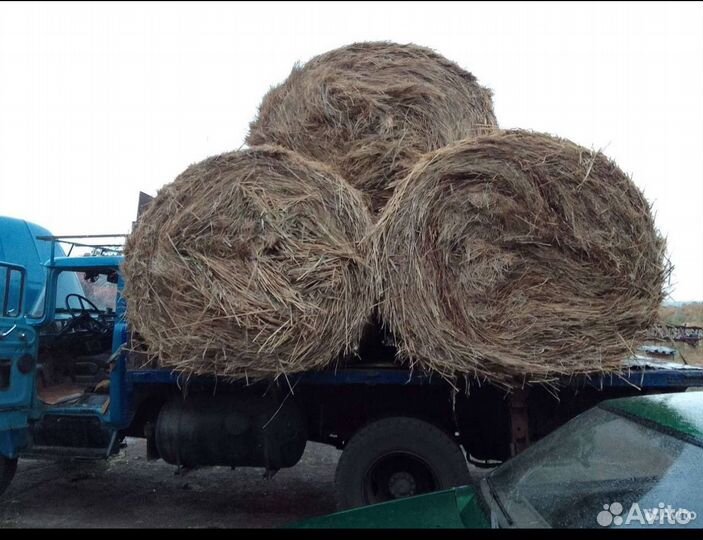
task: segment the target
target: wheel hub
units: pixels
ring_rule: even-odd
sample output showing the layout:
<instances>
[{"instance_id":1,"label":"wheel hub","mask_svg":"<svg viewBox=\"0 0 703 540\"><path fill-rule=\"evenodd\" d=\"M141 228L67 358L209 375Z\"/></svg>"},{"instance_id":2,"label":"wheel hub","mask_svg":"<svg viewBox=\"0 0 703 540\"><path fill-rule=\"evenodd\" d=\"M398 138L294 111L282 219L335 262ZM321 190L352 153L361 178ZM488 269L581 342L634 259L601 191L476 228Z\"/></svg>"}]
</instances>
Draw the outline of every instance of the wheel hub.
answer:
<instances>
[{"instance_id":1,"label":"wheel hub","mask_svg":"<svg viewBox=\"0 0 703 540\"><path fill-rule=\"evenodd\" d=\"M415 495L416 489L416 483L414 477L408 472L403 471L401 472L396 472L392 474L389 480L389 490L394 498L402 498Z\"/></svg>"}]
</instances>

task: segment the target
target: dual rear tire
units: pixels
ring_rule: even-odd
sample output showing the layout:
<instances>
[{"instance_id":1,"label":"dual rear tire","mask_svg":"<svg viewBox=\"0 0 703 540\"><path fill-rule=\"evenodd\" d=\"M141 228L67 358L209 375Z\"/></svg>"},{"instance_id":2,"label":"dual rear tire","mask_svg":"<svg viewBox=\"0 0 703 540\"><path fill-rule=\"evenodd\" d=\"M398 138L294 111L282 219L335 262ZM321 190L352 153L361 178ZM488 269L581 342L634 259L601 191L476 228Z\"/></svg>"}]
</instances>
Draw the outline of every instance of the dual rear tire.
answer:
<instances>
[{"instance_id":1,"label":"dual rear tire","mask_svg":"<svg viewBox=\"0 0 703 540\"><path fill-rule=\"evenodd\" d=\"M390 417L371 422L353 435L347 444L338 463L335 480L338 506L342 510L443 490L471 483L467 462L461 447L445 432L429 422L409 417Z\"/></svg>"}]
</instances>

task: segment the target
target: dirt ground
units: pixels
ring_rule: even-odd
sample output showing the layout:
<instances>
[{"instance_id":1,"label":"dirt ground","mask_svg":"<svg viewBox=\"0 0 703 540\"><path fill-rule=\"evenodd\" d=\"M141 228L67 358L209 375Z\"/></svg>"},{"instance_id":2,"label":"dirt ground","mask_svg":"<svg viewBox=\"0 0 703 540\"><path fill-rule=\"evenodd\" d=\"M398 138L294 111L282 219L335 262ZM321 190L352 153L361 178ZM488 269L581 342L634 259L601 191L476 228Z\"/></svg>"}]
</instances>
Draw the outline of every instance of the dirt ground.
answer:
<instances>
[{"instance_id":1,"label":"dirt ground","mask_svg":"<svg viewBox=\"0 0 703 540\"><path fill-rule=\"evenodd\" d=\"M335 511L334 494L334 472L340 452L329 446L309 443L302 460L296 467L279 471L271 480L262 479L263 469L204 468L176 476L176 468L161 461L147 461L144 440L127 439L128 447L109 462L71 464L46 461L21 460L14 481L0 499L0 528L21 527L276 527L302 519Z\"/></svg>"}]
</instances>

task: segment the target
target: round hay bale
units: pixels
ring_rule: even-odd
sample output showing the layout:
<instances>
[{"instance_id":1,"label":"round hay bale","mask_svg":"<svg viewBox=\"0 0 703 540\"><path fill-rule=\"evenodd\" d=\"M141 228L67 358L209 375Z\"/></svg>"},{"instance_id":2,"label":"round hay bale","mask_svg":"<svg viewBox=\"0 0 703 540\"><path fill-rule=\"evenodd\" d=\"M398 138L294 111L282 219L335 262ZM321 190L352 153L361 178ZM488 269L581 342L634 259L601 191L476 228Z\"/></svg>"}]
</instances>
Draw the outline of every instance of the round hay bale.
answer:
<instances>
[{"instance_id":1,"label":"round hay bale","mask_svg":"<svg viewBox=\"0 0 703 540\"><path fill-rule=\"evenodd\" d=\"M667 269L663 261L665 243L656 231L649 205L636 185L610 159L565 140L539 133L508 131L457 143L424 156L396 191L372 232L381 301L380 314L397 340L399 356L420 367L437 371L449 379L465 373L511 386L526 381L545 381L554 376L617 369L656 318Z\"/></svg>"},{"instance_id":2,"label":"round hay bale","mask_svg":"<svg viewBox=\"0 0 703 540\"><path fill-rule=\"evenodd\" d=\"M307 157L330 164L335 170L368 196L373 210L379 211L391 195L393 183L405 176L420 154L443 147L451 142L491 130L497 126L490 91L479 85L475 76L430 49L410 44L406 45L384 42L369 42L349 45L315 57L303 65L296 65L287 79L266 94L260 106L258 116L251 124L246 143L251 145L274 143L296 151Z\"/></svg>"},{"instance_id":3,"label":"round hay bale","mask_svg":"<svg viewBox=\"0 0 703 540\"><path fill-rule=\"evenodd\" d=\"M258 378L325 367L358 346L359 336L374 304L370 273L361 242L372 222L361 195L327 167L305 159L286 149L267 146L217 155L189 167L170 184L161 189L126 242L124 269L128 318L160 365L189 373Z\"/></svg>"}]
</instances>

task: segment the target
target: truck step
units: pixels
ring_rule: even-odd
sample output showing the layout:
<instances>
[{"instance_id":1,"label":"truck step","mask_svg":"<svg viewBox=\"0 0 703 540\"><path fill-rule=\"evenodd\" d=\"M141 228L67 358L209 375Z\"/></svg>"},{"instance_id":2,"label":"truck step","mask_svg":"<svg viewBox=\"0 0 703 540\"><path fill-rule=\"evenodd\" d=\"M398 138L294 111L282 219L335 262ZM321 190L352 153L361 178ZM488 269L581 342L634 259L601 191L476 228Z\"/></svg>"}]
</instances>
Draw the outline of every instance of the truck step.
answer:
<instances>
[{"instance_id":1,"label":"truck step","mask_svg":"<svg viewBox=\"0 0 703 540\"><path fill-rule=\"evenodd\" d=\"M58 446L39 446L35 445L20 454L22 458L71 458L91 460L102 460L108 458L108 449L104 448L86 448Z\"/></svg>"},{"instance_id":2,"label":"truck step","mask_svg":"<svg viewBox=\"0 0 703 540\"><path fill-rule=\"evenodd\" d=\"M107 445L103 447L99 446L68 446L57 444L43 444L36 441L25 451L20 455L23 457L36 458L64 458L94 460L101 460L106 459L119 451L118 436L117 430L111 430Z\"/></svg>"}]
</instances>

